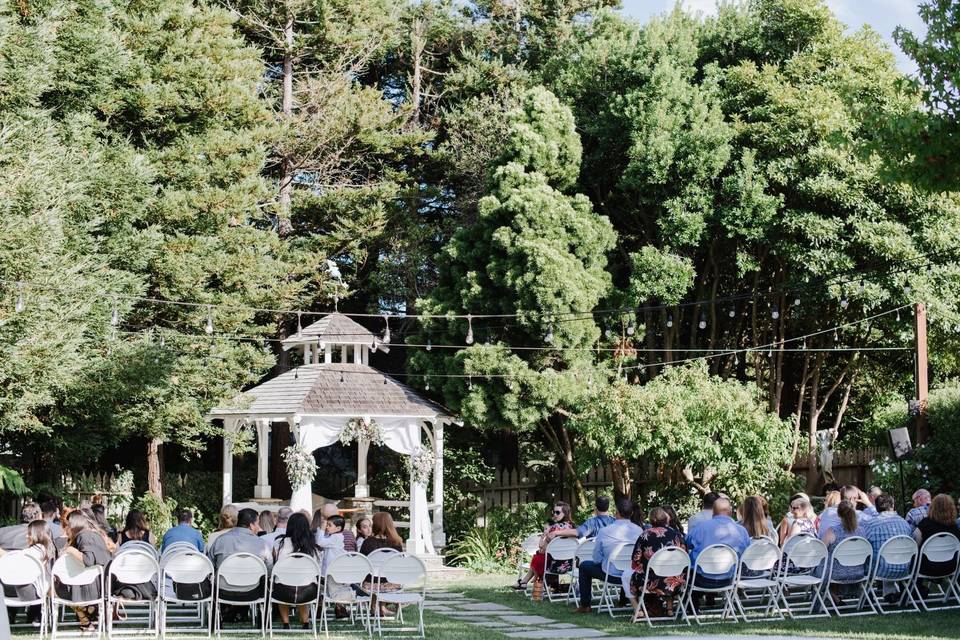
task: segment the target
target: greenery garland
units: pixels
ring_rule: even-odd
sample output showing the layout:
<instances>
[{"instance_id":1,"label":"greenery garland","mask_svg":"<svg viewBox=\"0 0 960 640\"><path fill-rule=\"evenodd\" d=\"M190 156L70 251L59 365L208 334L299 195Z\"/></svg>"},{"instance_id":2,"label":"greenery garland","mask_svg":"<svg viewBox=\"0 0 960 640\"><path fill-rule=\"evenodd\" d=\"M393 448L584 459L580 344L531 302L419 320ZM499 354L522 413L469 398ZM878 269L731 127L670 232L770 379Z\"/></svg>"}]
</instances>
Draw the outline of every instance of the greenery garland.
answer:
<instances>
[{"instance_id":1,"label":"greenery garland","mask_svg":"<svg viewBox=\"0 0 960 640\"><path fill-rule=\"evenodd\" d=\"M283 459L286 464L287 474L290 483L293 488L311 484L317 472L317 467L312 452L308 451L301 445L295 444L286 448L282 456Z\"/></svg>"},{"instance_id":2,"label":"greenery garland","mask_svg":"<svg viewBox=\"0 0 960 640\"><path fill-rule=\"evenodd\" d=\"M347 422L346 426L341 432L339 437L341 444L346 445L355 440L358 442L366 442L380 446L384 445L383 432L382 426L374 420L369 420L362 418L354 418Z\"/></svg>"}]
</instances>

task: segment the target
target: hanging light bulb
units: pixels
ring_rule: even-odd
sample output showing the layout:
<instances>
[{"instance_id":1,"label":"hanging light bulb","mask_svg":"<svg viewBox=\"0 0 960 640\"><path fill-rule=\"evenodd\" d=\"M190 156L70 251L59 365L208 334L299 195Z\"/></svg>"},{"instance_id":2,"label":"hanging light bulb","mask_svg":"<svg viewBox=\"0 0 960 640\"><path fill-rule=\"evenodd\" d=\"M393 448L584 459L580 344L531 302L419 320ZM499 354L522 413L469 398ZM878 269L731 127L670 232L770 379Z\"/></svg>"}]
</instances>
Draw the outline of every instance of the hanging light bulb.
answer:
<instances>
[{"instance_id":1,"label":"hanging light bulb","mask_svg":"<svg viewBox=\"0 0 960 640\"><path fill-rule=\"evenodd\" d=\"M771 345L768 349L768 357L772 358L773 354L772 350L772 346Z\"/></svg>"},{"instance_id":2,"label":"hanging light bulb","mask_svg":"<svg viewBox=\"0 0 960 640\"><path fill-rule=\"evenodd\" d=\"M344 374L342 370L340 373L340 383L344 383L345 381Z\"/></svg>"},{"instance_id":3,"label":"hanging light bulb","mask_svg":"<svg viewBox=\"0 0 960 640\"><path fill-rule=\"evenodd\" d=\"M859 282L859 288L860 292L863 292L865 289L865 282L862 278Z\"/></svg>"},{"instance_id":4,"label":"hanging light bulb","mask_svg":"<svg viewBox=\"0 0 960 640\"><path fill-rule=\"evenodd\" d=\"M432 349L432 343L430 339L428 338L426 346L426 350L429 351L433 350Z\"/></svg>"},{"instance_id":5,"label":"hanging light bulb","mask_svg":"<svg viewBox=\"0 0 960 640\"><path fill-rule=\"evenodd\" d=\"M385 328L383 336L381 340L384 344L390 344L391 338L389 323L389 317L386 315L383 316L385 323Z\"/></svg>"},{"instance_id":6,"label":"hanging light bulb","mask_svg":"<svg viewBox=\"0 0 960 640\"><path fill-rule=\"evenodd\" d=\"M801 301L799 297L796 297L793 302L794 306L799 306L801 303Z\"/></svg>"},{"instance_id":7,"label":"hanging light bulb","mask_svg":"<svg viewBox=\"0 0 960 640\"><path fill-rule=\"evenodd\" d=\"M734 366L738 366L739 364L739 358L737 353L734 353Z\"/></svg>"},{"instance_id":8,"label":"hanging light bulb","mask_svg":"<svg viewBox=\"0 0 960 640\"><path fill-rule=\"evenodd\" d=\"M474 342L474 338L472 324L472 316L468 314L467 318L468 322L468 330L465 339L466 344L471 346Z\"/></svg>"},{"instance_id":9,"label":"hanging light bulb","mask_svg":"<svg viewBox=\"0 0 960 640\"><path fill-rule=\"evenodd\" d=\"M912 290L910 285L908 281L907 283L904 284L903 290L905 295L909 296Z\"/></svg>"},{"instance_id":10,"label":"hanging light bulb","mask_svg":"<svg viewBox=\"0 0 960 640\"><path fill-rule=\"evenodd\" d=\"M554 335L552 326L552 322L548 327L548 330L545 336L544 341L548 344L552 344L554 340Z\"/></svg>"},{"instance_id":11,"label":"hanging light bulb","mask_svg":"<svg viewBox=\"0 0 960 640\"><path fill-rule=\"evenodd\" d=\"M669 314L667 319L666 326L669 328L673 327L673 321L672 314Z\"/></svg>"},{"instance_id":12,"label":"hanging light bulb","mask_svg":"<svg viewBox=\"0 0 960 640\"><path fill-rule=\"evenodd\" d=\"M165 336L161 334L159 340L159 345L161 348L165 347Z\"/></svg>"},{"instance_id":13,"label":"hanging light bulb","mask_svg":"<svg viewBox=\"0 0 960 640\"><path fill-rule=\"evenodd\" d=\"M631 318L628 323L626 330L627 335L631 335L630 336L634 335L635 331L635 327L633 318Z\"/></svg>"},{"instance_id":14,"label":"hanging light bulb","mask_svg":"<svg viewBox=\"0 0 960 640\"><path fill-rule=\"evenodd\" d=\"M294 378L297 379L298 379L299 366L295 368L295 373Z\"/></svg>"},{"instance_id":15,"label":"hanging light bulb","mask_svg":"<svg viewBox=\"0 0 960 640\"><path fill-rule=\"evenodd\" d=\"M700 320L698 324L698 326L701 330L706 328L707 324L705 315L701 314Z\"/></svg>"},{"instance_id":16,"label":"hanging light bulb","mask_svg":"<svg viewBox=\"0 0 960 640\"><path fill-rule=\"evenodd\" d=\"M385 375L383 378L383 385L386 386L387 384L387 378Z\"/></svg>"},{"instance_id":17,"label":"hanging light bulb","mask_svg":"<svg viewBox=\"0 0 960 640\"><path fill-rule=\"evenodd\" d=\"M370 350L372 354L373 353L377 352L379 345L379 341L375 336L372 342Z\"/></svg>"},{"instance_id":18,"label":"hanging light bulb","mask_svg":"<svg viewBox=\"0 0 960 640\"><path fill-rule=\"evenodd\" d=\"M23 287L22 283L18 283L18 295L15 304L15 313L22 313L25 307L25 303L23 291Z\"/></svg>"},{"instance_id":19,"label":"hanging light bulb","mask_svg":"<svg viewBox=\"0 0 960 640\"><path fill-rule=\"evenodd\" d=\"M849 306L849 301L845 298L840 299L840 304L841 308L845 309Z\"/></svg>"},{"instance_id":20,"label":"hanging light bulb","mask_svg":"<svg viewBox=\"0 0 960 640\"><path fill-rule=\"evenodd\" d=\"M837 342L838 340L838 330L836 329L834 329L834 341Z\"/></svg>"},{"instance_id":21,"label":"hanging light bulb","mask_svg":"<svg viewBox=\"0 0 960 640\"><path fill-rule=\"evenodd\" d=\"M299 337L302 333L302 327L301 312L297 311L297 334Z\"/></svg>"},{"instance_id":22,"label":"hanging light bulb","mask_svg":"<svg viewBox=\"0 0 960 640\"><path fill-rule=\"evenodd\" d=\"M607 328L606 328L604 332L604 336L609 339L612 335L612 331L609 327Z\"/></svg>"},{"instance_id":23,"label":"hanging light bulb","mask_svg":"<svg viewBox=\"0 0 960 640\"><path fill-rule=\"evenodd\" d=\"M213 320L212 313L212 306L208 306L208 315L206 324L205 329L206 334L212 334L214 330Z\"/></svg>"},{"instance_id":24,"label":"hanging light bulb","mask_svg":"<svg viewBox=\"0 0 960 640\"><path fill-rule=\"evenodd\" d=\"M430 390L430 386L429 377L425 377L425 391L429 391Z\"/></svg>"},{"instance_id":25,"label":"hanging light bulb","mask_svg":"<svg viewBox=\"0 0 960 640\"><path fill-rule=\"evenodd\" d=\"M728 315L731 319L736 317L736 310L735 308L731 308L728 313Z\"/></svg>"},{"instance_id":26,"label":"hanging light bulb","mask_svg":"<svg viewBox=\"0 0 960 640\"><path fill-rule=\"evenodd\" d=\"M473 387L472 380L472 376L468 376L468 391L472 391Z\"/></svg>"},{"instance_id":27,"label":"hanging light bulb","mask_svg":"<svg viewBox=\"0 0 960 640\"><path fill-rule=\"evenodd\" d=\"M780 313L777 307L773 307L771 314L772 318L775 320L779 318L780 317Z\"/></svg>"},{"instance_id":28,"label":"hanging light bulb","mask_svg":"<svg viewBox=\"0 0 960 640\"><path fill-rule=\"evenodd\" d=\"M802 343L802 349L806 350L807 345L806 342L806 338L803 338Z\"/></svg>"}]
</instances>

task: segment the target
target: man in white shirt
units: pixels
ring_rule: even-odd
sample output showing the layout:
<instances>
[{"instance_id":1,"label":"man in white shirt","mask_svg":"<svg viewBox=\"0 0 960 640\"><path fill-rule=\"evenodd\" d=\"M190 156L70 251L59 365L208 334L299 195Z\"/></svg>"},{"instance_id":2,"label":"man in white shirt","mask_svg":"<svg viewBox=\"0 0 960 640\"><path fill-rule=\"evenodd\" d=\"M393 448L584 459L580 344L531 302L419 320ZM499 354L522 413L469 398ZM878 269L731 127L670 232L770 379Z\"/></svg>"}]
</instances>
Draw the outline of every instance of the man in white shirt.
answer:
<instances>
[{"instance_id":1,"label":"man in white shirt","mask_svg":"<svg viewBox=\"0 0 960 640\"><path fill-rule=\"evenodd\" d=\"M273 532L263 535L262 539L269 549L274 550L278 547L278 539L286 533L286 526L289 519L293 512L290 507L280 507L277 513L277 519L276 526Z\"/></svg>"},{"instance_id":2,"label":"man in white shirt","mask_svg":"<svg viewBox=\"0 0 960 640\"><path fill-rule=\"evenodd\" d=\"M579 613L591 613L592 580L604 580L608 562L620 545L626 543L631 549L644 529L629 520L633 510L633 503L628 499L619 497L616 501L616 514L614 523L602 528L596 536L592 560L580 562L578 573L580 605L575 611ZM609 580L619 586L621 570L609 566Z\"/></svg>"}]
</instances>

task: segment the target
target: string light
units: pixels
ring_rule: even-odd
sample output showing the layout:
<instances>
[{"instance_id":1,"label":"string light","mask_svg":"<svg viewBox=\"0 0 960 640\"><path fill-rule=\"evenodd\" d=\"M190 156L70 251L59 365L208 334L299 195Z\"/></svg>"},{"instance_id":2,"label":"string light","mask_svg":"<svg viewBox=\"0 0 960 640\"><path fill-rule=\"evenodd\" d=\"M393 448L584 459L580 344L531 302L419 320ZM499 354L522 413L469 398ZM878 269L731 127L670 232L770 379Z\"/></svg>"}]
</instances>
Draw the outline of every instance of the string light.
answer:
<instances>
[{"instance_id":1,"label":"string light","mask_svg":"<svg viewBox=\"0 0 960 640\"><path fill-rule=\"evenodd\" d=\"M780 313L779 310L775 305L772 310L771 315L774 320L778 319L780 317Z\"/></svg>"},{"instance_id":2,"label":"string light","mask_svg":"<svg viewBox=\"0 0 960 640\"><path fill-rule=\"evenodd\" d=\"M842 309L846 309L848 307L849 303L849 302L846 298L842 298L840 301L840 305Z\"/></svg>"},{"instance_id":3,"label":"string light","mask_svg":"<svg viewBox=\"0 0 960 640\"><path fill-rule=\"evenodd\" d=\"M667 320L666 325L669 329L673 327L673 321L672 314L669 314Z\"/></svg>"},{"instance_id":4,"label":"string light","mask_svg":"<svg viewBox=\"0 0 960 640\"><path fill-rule=\"evenodd\" d=\"M212 307L208 305L208 313L207 320L205 328L205 332L208 334L212 334L214 330L212 311Z\"/></svg>"},{"instance_id":5,"label":"string light","mask_svg":"<svg viewBox=\"0 0 960 640\"><path fill-rule=\"evenodd\" d=\"M468 325L468 330L465 339L465 343L468 345L472 345L474 342L474 337L472 325L472 316L468 315L467 317Z\"/></svg>"},{"instance_id":6,"label":"string light","mask_svg":"<svg viewBox=\"0 0 960 640\"><path fill-rule=\"evenodd\" d=\"M626 330L627 335L631 336L634 335L635 331L635 327L633 318L631 317L628 323Z\"/></svg>"},{"instance_id":7,"label":"string light","mask_svg":"<svg viewBox=\"0 0 960 640\"><path fill-rule=\"evenodd\" d=\"M340 373L340 383L344 383L345 381L344 374L342 370Z\"/></svg>"},{"instance_id":8,"label":"string light","mask_svg":"<svg viewBox=\"0 0 960 640\"><path fill-rule=\"evenodd\" d=\"M735 308L731 308L728 313L728 316L732 319L736 317L736 310Z\"/></svg>"},{"instance_id":9,"label":"string light","mask_svg":"<svg viewBox=\"0 0 960 640\"><path fill-rule=\"evenodd\" d=\"M554 336L552 323L548 326L548 330L545 336L544 341L548 344L552 344L554 341Z\"/></svg>"},{"instance_id":10,"label":"string light","mask_svg":"<svg viewBox=\"0 0 960 640\"><path fill-rule=\"evenodd\" d=\"M302 335L302 314L299 310L297 313L297 335L300 336Z\"/></svg>"},{"instance_id":11,"label":"string light","mask_svg":"<svg viewBox=\"0 0 960 640\"><path fill-rule=\"evenodd\" d=\"M707 324L705 314L701 313L700 320L698 324L698 326L701 330L706 328Z\"/></svg>"},{"instance_id":12,"label":"string light","mask_svg":"<svg viewBox=\"0 0 960 640\"><path fill-rule=\"evenodd\" d=\"M609 339L610 338L612 337L612 331L609 327L607 328L606 328L604 332L604 336Z\"/></svg>"},{"instance_id":13,"label":"string light","mask_svg":"<svg viewBox=\"0 0 960 640\"><path fill-rule=\"evenodd\" d=\"M390 344L391 340L391 336L389 324L389 317L386 315L384 315L385 328L384 333L381 341L385 344Z\"/></svg>"},{"instance_id":14,"label":"string light","mask_svg":"<svg viewBox=\"0 0 960 640\"><path fill-rule=\"evenodd\" d=\"M468 386L467 384L468 391L472 391L473 389L472 379L472 375L468 377Z\"/></svg>"},{"instance_id":15,"label":"string light","mask_svg":"<svg viewBox=\"0 0 960 640\"><path fill-rule=\"evenodd\" d=\"M800 306L801 302L800 298L798 297L796 298L795 298L793 302L794 306Z\"/></svg>"},{"instance_id":16,"label":"string light","mask_svg":"<svg viewBox=\"0 0 960 640\"><path fill-rule=\"evenodd\" d=\"M430 387L429 376L425 376L425 391L430 391Z\"/></svg>"},{"instance_id":17,"label":"string light","mask_svg":"<svg viewBox=\"0 0 960 640\"><path fill-rule=\"evenodd\" d=\"M298 379L299 366L298 366L294 368L295 373L294 378L297 379Z\"/></svg>"},{"instance_id":18,"label":"string light","mask_svg":"<svg viewBox=\"0 0 960 640\"><path fill-rule=\"evenodd\" d=\"M901 320L900 311L901 310L897 309L896 314L896 322L900 322Z\"/></svg>"},{"instance_id":19,"label":"string light","mask_svg":"<svg viewBox=\"0 0 960 640\"><path fill-rule=\"evenodd\" d=\"M426 351L431 351L432 349L432 344L430 338L428 338L426 346Z\"/></svg>"}]
</instances>

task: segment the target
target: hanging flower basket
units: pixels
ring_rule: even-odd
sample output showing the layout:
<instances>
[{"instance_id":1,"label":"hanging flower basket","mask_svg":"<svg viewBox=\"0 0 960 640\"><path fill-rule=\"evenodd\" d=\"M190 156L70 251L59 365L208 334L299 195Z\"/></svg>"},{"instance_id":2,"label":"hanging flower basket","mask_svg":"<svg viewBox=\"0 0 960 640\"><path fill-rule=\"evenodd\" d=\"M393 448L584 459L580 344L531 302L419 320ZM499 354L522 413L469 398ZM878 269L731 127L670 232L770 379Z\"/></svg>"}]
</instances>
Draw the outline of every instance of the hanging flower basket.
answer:
<instances>
[{"instance_id":1,"label":"hanging flower basket","mask_svg":"<svg viewBox=\"0 0 960 640\"><path fill-rule=\"evenodd\" d=\"M313 454L300 445L292 445L287 447L282 455L283 460L286 464L288 480L293 488L311 484L316 475L317 467Z\"/></svg>"},{"instance_id":2,"label":"hanging flower basket","mask_svg":"<svg viewBox=\"0 0 960 640\"><path fill-rule=\"evenodd\" d=\"M367 442L379 446L384 445L382 426L374 420L368 420L361 418L355 418L347 422L346 426L341 432L339 437L341 444L346 445L354 441L361 442Z\"/></svg>"},{"instance_id":3,"label":"hanging flower basket","mask_svg":"<svg viewBox=\"0 0 960 640\"><path fill-rule=\"evenodd\" d=\"M407 462L408 467L412 474L414 482L423 486L427 485L434 470L436 460L436 456L432 450L418 447L413 452Z\"/></svg>"}]
</instances>

